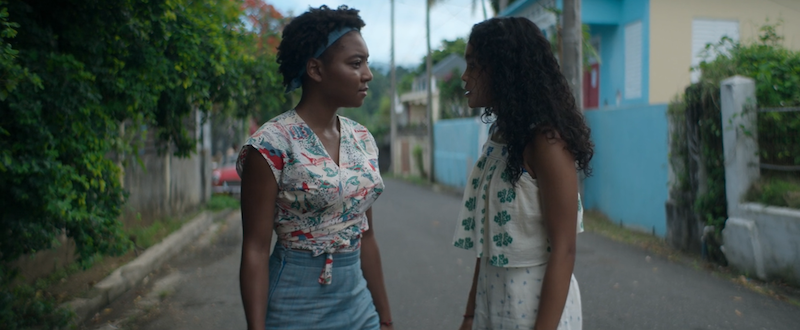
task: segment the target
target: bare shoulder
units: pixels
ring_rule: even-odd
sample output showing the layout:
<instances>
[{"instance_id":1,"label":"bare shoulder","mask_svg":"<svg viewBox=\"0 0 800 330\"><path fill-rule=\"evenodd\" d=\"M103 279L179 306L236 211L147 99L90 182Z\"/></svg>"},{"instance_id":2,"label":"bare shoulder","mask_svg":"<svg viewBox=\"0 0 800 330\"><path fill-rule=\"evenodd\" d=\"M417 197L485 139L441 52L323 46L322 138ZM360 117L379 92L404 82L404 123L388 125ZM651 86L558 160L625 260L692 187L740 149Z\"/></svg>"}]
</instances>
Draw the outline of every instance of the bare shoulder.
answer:
<instances>
[{"instance_id":1,"label":"bare shoulder","mask_svg":"<svg viewBox=\"0 0 800 330\"><path fill-rule=\"evenodd\" d=\"M524 151L524 158L526 165L533 169L542 165L542 161L548 163L554 161L562 164L565 163L574 164L574 158L572 154L568 149L567 143L561 137L558 131L546 128L538 130L532 139L527 144Z\"/></svg>"}]
</instances>

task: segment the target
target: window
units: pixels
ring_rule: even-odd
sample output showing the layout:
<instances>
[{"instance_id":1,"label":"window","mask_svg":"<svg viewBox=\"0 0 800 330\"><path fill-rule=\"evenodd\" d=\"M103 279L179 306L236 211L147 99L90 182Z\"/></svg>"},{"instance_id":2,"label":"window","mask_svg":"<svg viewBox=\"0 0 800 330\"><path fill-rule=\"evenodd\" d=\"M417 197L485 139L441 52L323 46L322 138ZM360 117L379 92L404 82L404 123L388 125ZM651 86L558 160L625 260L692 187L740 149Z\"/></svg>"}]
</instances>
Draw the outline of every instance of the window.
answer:
<instances>
[{"instance_id":1,"label":"window","mask_svg":"<svg viewBox=\"0 0 800 330\"><path fill-rule=\"evenodd\" d=\"M738 21L732 20L696 19L694 19L692 23L692 68L696 67L704 59L702 55L707 44L718 44L724 35L736 42L739 40L739 25ZM699 79L701 74L699 70L693 70L691 73L691 82L696 83ZM712 51L707 55L710 57L706 60L713 60L718 54Z\"/></svg>"},{"instance_id":2,"label":"window","mask_svg":"<svg viewBox=\"0 0 800 330\"><path fill-rule=\"evenodd\" d=\"M624 52L625 68L624 99L637 99L642 97L642 25L641 20L625 25L624 36Z\"/></svg>"}]
</instances>

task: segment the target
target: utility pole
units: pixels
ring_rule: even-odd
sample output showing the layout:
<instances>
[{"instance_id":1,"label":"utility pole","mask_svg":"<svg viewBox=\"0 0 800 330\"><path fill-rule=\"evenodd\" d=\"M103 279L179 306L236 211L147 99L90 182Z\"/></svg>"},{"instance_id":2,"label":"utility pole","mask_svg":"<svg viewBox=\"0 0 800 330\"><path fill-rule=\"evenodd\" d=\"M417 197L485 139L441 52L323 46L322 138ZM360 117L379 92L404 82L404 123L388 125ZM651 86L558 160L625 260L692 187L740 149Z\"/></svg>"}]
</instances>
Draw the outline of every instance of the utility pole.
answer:
<instances>
[{"instance_id":1,"label":"utility pole","mask_svg":"<svg viewBox=\"0 0 800 330\"><path fill-rule=\"evenodd\" d=\"M583 34L581 16L581 0L563 0L563 54L562 71L569 83L575 98L576 105L579 109L583 110L583 95L582 91L583 83L583 69L582 40Z\"/></svg>"},{"instance_id":2,"label":"utility pole","mask_svg":"<svg viewBox=\"0 0 800 330\"><path fill-rule=\"evenodd\" d=\"M433 87L432 80L432 60L430 30L430 10L435 0L426 0L426 43L427 49L426 64L427 108L426 106L428 120L427 131L429 140L428 147L429 164L430 164L428 176L428 181L433 184L434 180L434 148L433 123L432 91Z\"/></svg>"},{"instance_id":3,"label":"utility pole","mask_svg":"<svg viewBox=\"0 0 800 330\"><path fill-rule=\"evenodd\" d=\"M390 20L391 28L391 58L390 62L391 69L391 73L390 77L391 81L391 91L390 114L390 142L391 162L390 169L392 173L396 172L394 164L396 159L395 155L398 154L395 149L397 138L396 107L396 98L397 94L396 87L395 47L395 25L394 21L395 15L395 0L390 0L391 6L391 16Z\"/></svg>"}]
</instances>

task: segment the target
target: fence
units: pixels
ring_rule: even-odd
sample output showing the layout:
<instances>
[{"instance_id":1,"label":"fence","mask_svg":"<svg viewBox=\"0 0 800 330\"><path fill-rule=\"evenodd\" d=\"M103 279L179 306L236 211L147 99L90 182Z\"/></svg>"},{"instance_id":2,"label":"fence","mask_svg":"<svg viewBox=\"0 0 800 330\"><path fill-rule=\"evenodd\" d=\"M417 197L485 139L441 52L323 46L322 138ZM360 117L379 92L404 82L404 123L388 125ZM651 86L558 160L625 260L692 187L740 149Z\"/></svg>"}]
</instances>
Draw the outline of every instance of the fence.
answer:
<instances>
[{"instance_id":1,"label":"fence","mask_svg":"<svg viewBox=\"0 0 800 330\"><path fill-rule=\"evenodd\" d=\"M441 120L434 125L434 139L435 147L434 160L435 179L439 182L452 187L462 188L466 186L467 177L480 153L480 149L488 136L488 124L483 123L479 117Z\"/></svg>"},{"instance_id":2,"label":"fence","mask_svg":"<svg viewBox=\"0 0 800 330\"><path fill-rule=\"evenodd\" d=\"M774 107L772 108L758 108L758 128L759 154L761 159L760 168L763 170L786 172L800 172L800 128L800 107Z\"/></svg>"}]
</instances>

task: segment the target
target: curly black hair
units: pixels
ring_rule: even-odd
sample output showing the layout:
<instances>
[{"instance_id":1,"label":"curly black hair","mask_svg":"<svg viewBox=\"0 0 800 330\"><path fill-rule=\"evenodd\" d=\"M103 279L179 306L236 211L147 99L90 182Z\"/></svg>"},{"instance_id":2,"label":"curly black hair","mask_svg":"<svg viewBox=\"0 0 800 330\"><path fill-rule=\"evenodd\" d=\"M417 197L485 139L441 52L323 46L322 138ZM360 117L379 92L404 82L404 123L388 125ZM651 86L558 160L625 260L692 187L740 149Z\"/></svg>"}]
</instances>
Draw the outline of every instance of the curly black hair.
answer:
<instances>
[{"instance_id":1,"label":"curly black hair","mask_svg":"<svg viewBox=\"0 0 800 330\"><path fill-rule=\"evenodd\" d=\"M344 4L335 9L330 9L327 5L323 5L318 8L311 8L306 12L292 19L290 23L284 28L276 60L279 65L279 70L283 77L283 84L288 85L297 75L317 50L328 42L328 35L333 31L344 28L354 28L359 30L366 25L359 15L359 10L350 8Z\"/></svg>"},{"instance_id":2,"label":"curly black hair","mask_svg":"<svg viewBox=\"0 0 800 330\"><path fill-rule=\"evenodd\" d=\"M492 107L484 108L483 119L486 123L494 115L497 127L508 148L507 171L514 186L522 175L523 152L527 144L540 132L553 137L557 133L575 158L577 170L583 171L586 176L591 176L590 161L593 155L594 145L590 138L590 131L556 59L551 50L549 42L535 24L526 18L514 17L492 18L473 26L469 40L476 63L481 72L488 75L489 91L494 101Z\"/></svg>"}]
</instances>

